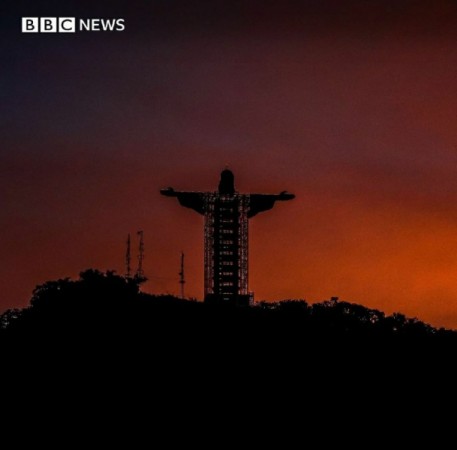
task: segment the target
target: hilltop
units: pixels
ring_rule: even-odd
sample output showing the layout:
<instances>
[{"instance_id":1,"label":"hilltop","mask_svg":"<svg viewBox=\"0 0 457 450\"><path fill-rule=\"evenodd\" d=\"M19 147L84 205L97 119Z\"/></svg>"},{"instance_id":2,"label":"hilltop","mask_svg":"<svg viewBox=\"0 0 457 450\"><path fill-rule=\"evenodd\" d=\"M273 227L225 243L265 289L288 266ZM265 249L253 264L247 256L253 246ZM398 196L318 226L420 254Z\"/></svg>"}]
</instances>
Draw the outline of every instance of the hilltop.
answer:
<instances>
[{"instance_id":1,"label":"hilltop","mask_svg":"<svg viewBox=\"0 0 457 450\"><path fill-rule=\"evenodd\" d=\"M47 282L37 287L33 292L29 307L21 310L7 310L0 318L1 338L10 342L31 336L35 339L80 340L110 337L114 339L132 339L136 337L144 339L167 339L171 342L206 340L210 336L212 342L218 341L227 343L244 342L249 343L250 337L261 344L279 342L295 346L306 345L310 339L339 341L344 340L380 342L418 341L427 342L457 342L457 333L449 330L435 328L414 318L408 318L399 313L387 315L380 311L333 298L320 303L308 304L305 300L289 299L274 303L263 302L251 307L240 307L206 304L192 300L184 300L168 295L151 295L140 292L140 282L117 275L113 272L102 273L96 270L82 271L78 280L64 279Z\"/></svg>"},{"instance_id":2,"label":"hilltop","mask_svg":"<svg viewBox=\"0 0 457 450\"><path fill-rule=\"evenodd\" d=\"M412 380L423 389L444 395L454 382L453 356L457 347L457 332L437 328L401 314L386 315L382 312L359 305L333 299L312 305L303 300L286 300L272 304L262 303L253 307L234 307L210 304L163 295L157 296L142 293L138 280L125 278L112 273L87 270L77 280L63 279L45 283L34 290L29 308L6 311L0 318L0 350L3 375L10 379L7 392L41 393L46 403L50 394L61 398L66 410L73 403L91 404L94 399L103 399L103 410L118 409L123 399L132 402L144 401L156 408L186 408L191 411L206 398L212 405L208 412L225 410L224 405L232 403L235 409L252 400L259 410L275 399L286 404L300 401L300 408L324 408L332 404L348 405L358 399L375 409L386 393L391 405L404 402L408 396L417 397L411 386Z\"/></svg>"}]
</instances>

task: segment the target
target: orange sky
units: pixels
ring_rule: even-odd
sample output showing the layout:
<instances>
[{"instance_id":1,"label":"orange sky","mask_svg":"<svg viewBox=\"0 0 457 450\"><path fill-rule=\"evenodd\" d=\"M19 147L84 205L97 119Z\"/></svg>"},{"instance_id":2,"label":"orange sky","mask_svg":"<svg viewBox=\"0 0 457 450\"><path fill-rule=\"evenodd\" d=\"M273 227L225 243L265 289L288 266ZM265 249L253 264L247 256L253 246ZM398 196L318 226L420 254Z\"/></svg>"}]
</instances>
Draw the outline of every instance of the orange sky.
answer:
<instances>
[{"instance_id":1,"label":"orange sky","mask_svg":"<svg viewBox=\"0 0 457 450\"><path fill-rule=\"evenodd\" d=\"M201 298L203 286L203 219L157 193L160 187L203 190L216 189L220 170L228 163L235 173L237 189L243 192L278 192L287 188L298 197L252 219L250 231L250 286L257 299L305 298L311 302L335 296L389 312L399 311L439 326L457 327L457 105L457 7L451 1L428 2L348 2L346 7L330 2L309 2L308 8L273 9L257 7L195 12L179 16L179 1L174 11L150 10L152 25L134 7L118 1L115 15L127 17L127 32L118 36L22 36L12 25L0 47L2 62L3 109L1 122L0 185L3 200L0 220L2 255L0 309L27 305L33 286L46 280L75 275L89 267L122 271L126 233L145 230L147 292L178 292L179 251L186 252L186 294ZM11 23L24 12L11 11Z\"/></svg>"}]
</instances>

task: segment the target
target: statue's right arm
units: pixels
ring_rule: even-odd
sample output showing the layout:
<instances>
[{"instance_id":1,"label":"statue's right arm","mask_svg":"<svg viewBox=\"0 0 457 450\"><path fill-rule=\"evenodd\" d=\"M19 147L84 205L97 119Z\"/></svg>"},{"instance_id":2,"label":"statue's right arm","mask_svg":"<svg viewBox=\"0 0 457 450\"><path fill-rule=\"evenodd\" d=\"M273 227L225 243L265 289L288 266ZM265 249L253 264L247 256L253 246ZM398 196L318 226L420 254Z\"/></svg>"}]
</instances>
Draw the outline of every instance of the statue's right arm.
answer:
<instances>
[{"instance_id":1,"label":"statue's right arm","mask_svg":"<svg viewBox=\"0 0 457 450\"><path fill-rule=\"evenodd\" d=\"M177 197L179 203L183 206L194 210L200 214L204 215L205 211L204 208L205 204L204 199L204 194L199 192L188 192L176 191L170 187L169 188L160 190L161 194L165 196L172 197Z\"/></svg>"},{"instance_id":2,"label":"statue's right arm","mask_svg":"<svg viewBox=\"0 0 457 450\"><path fill-rule=\"evenodd\" d=\"M171 187L169 187L165 189L161 189L160 192L162 195L172 197L177 197L178 195L178 193Z\"/></svg>"}]
</instances>

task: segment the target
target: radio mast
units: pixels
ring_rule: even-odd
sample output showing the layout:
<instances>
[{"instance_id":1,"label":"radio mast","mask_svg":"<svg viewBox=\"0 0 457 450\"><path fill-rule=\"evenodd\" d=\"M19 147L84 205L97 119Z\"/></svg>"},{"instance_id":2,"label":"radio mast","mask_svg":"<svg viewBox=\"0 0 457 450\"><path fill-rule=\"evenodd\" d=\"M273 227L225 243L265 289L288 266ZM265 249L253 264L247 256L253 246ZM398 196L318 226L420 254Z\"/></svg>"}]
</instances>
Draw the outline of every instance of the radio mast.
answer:
<instances>
[{"instance_id":1,"label":"radio mast","mask_svg":"<svg viewBox=\"0 0 457 450\"><path fill-rule=\"evenodd\" d=\"M181 269L179 273L180 278L179 283L180 283L181 295L181 299L184 299L184 287L185 281L184 262L184 254L185 253L181 252Z\"/></svg>"},{"instance_id":2,"label":"radio mast","mask_svg":"<svg viewBox=\"0 0 457 450\"><path fill-rule=\"evenodd\" d=\"M138 262L138 266L135 277L140 280L144 280L145 279L143 267L144 255L144 232L141 230L136 233L139 237L139 245Z\"/></svg>"},{"instance_id":3,"label":"radio mast","mask_svg":"<svg viewBox=\"0 0 457 450\"><path fill-rule=\"evenodd\" d=\"M130 234L129 232L127 239L127 243L126 241L127 246L125 258L126 270L126 278L131 278L131 239Z\"/></svg>"}]
</instances>

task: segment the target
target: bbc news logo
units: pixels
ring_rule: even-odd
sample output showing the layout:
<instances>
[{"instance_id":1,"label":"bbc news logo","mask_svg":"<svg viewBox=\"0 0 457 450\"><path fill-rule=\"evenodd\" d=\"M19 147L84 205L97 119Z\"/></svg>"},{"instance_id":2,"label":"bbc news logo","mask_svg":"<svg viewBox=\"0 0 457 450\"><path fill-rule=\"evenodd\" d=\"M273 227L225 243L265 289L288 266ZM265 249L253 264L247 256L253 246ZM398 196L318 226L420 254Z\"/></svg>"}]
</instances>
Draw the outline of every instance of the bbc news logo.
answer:
<instances>
[{"instance_id":1,"label":"bbc news logo","mask_svg":"<svg viewBox=\"0 0 457 450\"><path fill-rule=\"evenodd\" d=\"M77 31L125 31L125 20L121 18L117 19L103 19L99 18L83 19L78 19L74 17L22 17L22 33L74 33Z\"/></svg>"}]
</instances>

